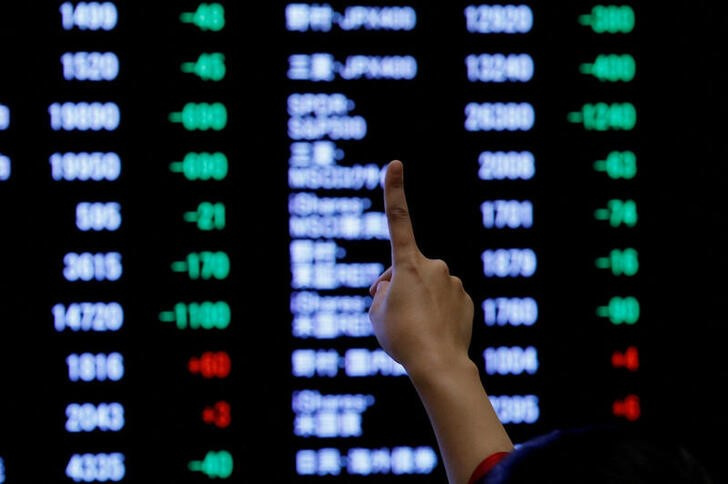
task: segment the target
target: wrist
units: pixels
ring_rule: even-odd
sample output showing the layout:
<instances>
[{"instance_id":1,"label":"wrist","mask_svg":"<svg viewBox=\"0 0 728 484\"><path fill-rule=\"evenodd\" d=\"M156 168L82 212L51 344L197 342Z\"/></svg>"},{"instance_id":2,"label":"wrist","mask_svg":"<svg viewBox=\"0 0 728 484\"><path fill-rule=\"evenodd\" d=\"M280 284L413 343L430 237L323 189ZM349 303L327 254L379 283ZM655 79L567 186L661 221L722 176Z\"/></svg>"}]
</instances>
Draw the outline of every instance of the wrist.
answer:
<instances>
[{"instance_id":1,"label":"wrist","mask_svg":"<svg viewBox=\"0 0 728 484\"><path fill-rule=\"evenodd\" d=\"M478 366L468 357L467 353L461 354L450 359L433 359L406 367L410 378L423 403L432 424L445 465L449 482L466 483L484 458L498 452L509 452L514 448L509 437L490 402L480 378Z\"/></svg>"},{"instance_id":2,"label":"wrist","mask_svg":"<svg viewBox=\"0 0 728 484\"><path fill-rule=\"evenodd\" d=\"M416 387L429 386L446 382L469 380L476 379L480 381L479 371L477 365L469 358L467 354L437 357L428 358L406 366L406 370L409 377L412 382Z\"/></svg>"}]
</instances>

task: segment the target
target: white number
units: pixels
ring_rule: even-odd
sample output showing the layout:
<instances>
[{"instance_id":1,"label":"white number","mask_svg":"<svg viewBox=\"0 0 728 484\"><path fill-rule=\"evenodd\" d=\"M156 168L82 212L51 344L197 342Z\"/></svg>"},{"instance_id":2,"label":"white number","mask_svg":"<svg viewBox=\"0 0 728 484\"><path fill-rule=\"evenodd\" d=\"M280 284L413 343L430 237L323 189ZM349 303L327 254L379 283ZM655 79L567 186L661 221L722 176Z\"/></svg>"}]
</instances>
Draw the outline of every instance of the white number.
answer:
<instances>
[{"instance_id":1,"label":"white number","mask_svg":"<svg viewBox=\"0 0 728 484\"><path fill-rule=\"evenodd\" d=\"M125 466L124 462L125 456L123 453L105 453L93 454L87 453L85 454L73 454L69 460L65 470L66 476L76 482L99 482L112 481L117 482L122 480L125 475Z\"/></svg>"},{"instance_id":2,"label":"white number","mask_svg":"<svg viewBox=\"0 0 728 484\"><path fill-rule=\"evenodd\" d=\"M480 153L478 160L480 166L479 173L479 178L483 180L522 179L531 179L535 173L535 159L533 154L527 151L519 152L510 151L508 152L499 151L495 152L486 151Z\"/></svg>"},{"instance_id":3,"label":"white number","mask_svg":"<svg viewBox=\"0 0 728 484\"><path fill-rule=\"evenodd\" d=\"M540 415L539 400L536 395L515 395L513 396L491 396L490 400L501 422L505 424L512 423L535 423L538 419Z\"/></svg>"},{"instance_id":4,"label":"white number","mask_svg":"<svg viewBox=\"0 0 728 484\"><path fill-rule=\"evenodd\" d=\"M103 130L112 131L118 128L120 121L120 111L118 105L112 102L100 103L102 102L93 102L89 103L85 102L74 103L70 102L54 103L50 105L48 110L50 115L50 125L53 130L60 130L67 131L74 130L85 131L89 130L96 131Z\"/></svg>"},{"instance_id":5,"label":"white number","mask_svg":"<svg viewBox=\"0 0 728 484\"><path fill-rule=\"evenodd\" d=\"M501 326L507 325L514 326L518 326L522 325L529 326L533 325L536 321L538 317L538 304L534 299L529 297L521 298L513 298L500 297L485 299L482 304L482 308L484 315L484 321L487 326L492 326L496 325Z\"/></svg>"},{"instance_id":6,"label":"white number","mask_svg":"<svg viewBox=\"0 0 728 484\"><path fill-rule=\"evenodd\" d=\"M63 274L66 280L71 281L89 281L93 280L100 281L106 280L115 281L119 279L123 272L123 268L121 260L121 254L117 252L99 253L93 253L86 252L82 253L67 253L64 257L64 267Z\"/></svg>"},{"instance_id":7,"label":"white number","mask_svg":"<svg viewBox=\"0 0 728 484\"><path fill-rule=\"evenodd\" d=\"M482 253L483 270L486 277L496 277L500 278L511 277L530 277L536 272L537 260L535 252L530 249L514 249L505 249L487 250Z\"/></svg>"},{"instance_id":8,"label":"white number","mask_svg":"<svg viewBox=\"0 0 728 484\"><path fill-rule=\"evenodd\" d=\"M77 404L79 403L71 403L66 408L66 416L67 418L65 427L68 432L90 432L94 430L109 431L120 431L124 426L124 407L119 403L113 402L111 403L101 403L97 405L89 403Z\"/></svg>"},{"instance_id":9,"label":"white number","mask_svg":"<svg viewBox=\"0 0 728 484\"><path fill-rule=\"evenodd\" d=\"M111 30L117 25L118 13L115 5L111 2L80 2L75 6L70 2L64 2L59 9L61 16L62 26L64 30L70 30L76 27L82 30L103 30L107 31Z\"/></svg>"},{"instance_id":10,"label":"white number","mask_svg":"<svg viewBox=\"0 0 728 484\"><path fill-rule=\"evenodd\" d=\"M119 155L114 152L81 152L77 153L69 152L64 153L54 153L50 156L49 161L51 168L51 176L54 181L72 181L76 180L81 181L100 181L104 180L111 181L115 180L119 177L121 170L121 161Z\"/></svg>"},{"instance_id":11,"label":"white number","mask_svg":"<svg viewBox=\"0 0 728 484\"><path fill-rule=\"evenodd\" d=\"M531 201L503 200L495 200L491 201L486 201L481 204L481 209L483 226L488 229L493 228L499 229L506 228L531 228L533 223L533 207Z\"/></svg>"},{"instance_id":12,"label":"white number","mask_svg":"<svg viewBox=\"0 0 728 484\"><path fill-rule=\"evenodd\" d=\"M98 202L93 203L89 202L79 202L76 207L76 225L79 230L86 231L92 230L97 231L107 230L112 231L117 230L121 224L122 219L121 214L121 208L119 203L113 202L104 203Z\"/></svg>"},{"instance_id":13,"label":"white number","mask_svg":"<svg viewBox=\"0 0 728 484\"><path fill-rule=\"evenodd\" d=\"M532 79L534 72L534 63L532 57L527 54L481 54L479 55L467 55L466 60L467 76L469 81L474 82L492 82L496 83L509 82L526 82Z\"/></svg>"},{"instance_id":14,"label":"white number","mask_svg":"<svg viewBox=\"0 0 728 484\"><path fill-rule=\"evenodd\" d=\"M539 365L536 347L531 346L524 348L516 346L510 347L486 348L483 354L487 374L492 375L497 374L502 375L513 374L515 375L525 373L534 374L537 370Z\"/></svg>"},{"instance_id":15,"label":"white number","mask_svg":"<svg viewBox=\"0 0 728 484\"><path fill-rule=\"evenodd\" d=\"M63 76L65 80L111 81L115 79L119 72L119 60L115 53L111 52L86 52L82 51L72 53L68 52L61 55L61 62L63 69Z\"/></svg>"},{"instance_id":16,"label":"white number","mask_svg":"<svg viewBox=\"0 0 728 484\"><path fill-rule=\"evenodd\" d=\"M123 307L117 302L104 303L100 302L81 302L79 303L72 303L67 306L59 303L54 305L51 310L54 320L54 326L56 331L60 332L66 329L73 331L91 331L95 332L112 331L117 331L122 327L124 320L124 314Z\"/></svg>"},{"instance_id":17,"label":"white number","mask_svg":"<svg viewBox=\"0 0 728 484\"><path fill-rule=\"evenodd\" d=\"M535 113L532 105L528 103L497 103L467 103L465 110L466 119L465 122L465 129L469 131L515 131L519 130L524 131L530 130L533 126L535 121Z\"/></svg>"},{"instance_id":18,"label":"white number","mask_svg":"<svg viewBox=\"0 0 728 484\"><path fill-rule=\"evenodd\" d=\"M478 6L468 6L465 10L467 32L476 33L500 33L517 34L526 33L531 30L533 23L533 13L530 7L523 5L482 5Z\"/></svg>"},{"instance_id":19,"label":"white number","mask_svg":"<svg viewBox=\"0 0 728 484\"><path fill-rule=\"evenodd\" d=\"M88 382L93 381L119 381L124 375L124 360L122 355L117 352L107 354L103 353L93 354L92 353L70 354L66 359L69 381L80 381Z\"/></svg>"}]
</instances>

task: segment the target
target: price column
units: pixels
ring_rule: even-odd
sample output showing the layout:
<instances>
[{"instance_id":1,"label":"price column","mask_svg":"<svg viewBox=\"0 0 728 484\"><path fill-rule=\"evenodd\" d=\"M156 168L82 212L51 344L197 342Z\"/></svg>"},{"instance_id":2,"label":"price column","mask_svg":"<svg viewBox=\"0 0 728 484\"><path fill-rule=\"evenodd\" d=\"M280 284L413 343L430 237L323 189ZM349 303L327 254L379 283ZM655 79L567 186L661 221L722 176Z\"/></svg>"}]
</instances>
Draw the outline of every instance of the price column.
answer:
<instances>
[{"instance_id":1,"label":"price column","mask_svg":"<svg viewBox=\"0 0 728 484\"><path fill-rule=\"evenodd\" d=\"M55 259L52 264L49 320L63 353L51 351L57 365L63 368L60 387L61 408L51 409L63 415L64 468L52 469L54 481L117 482L126 480L128 456L126 445L128 400L122 392L127 375L125 369L128 354L124 343L127 278L125 271L127 249L124 245L126 220L123 193L124 157L120 151L125 130L125 107L119 102L124 66L118 47L121 15L115 2L65 3L60 4L54 15L57 41L50 46L52 64L49 77L52 82L45 114L50 137L45 157L47 174L54 204L48 224L49 236L54 242L49 254Z\"/></svg>"},{"instance_id":2,"label":"price column","mask_svg":"<svg viewBox=\"0 0 728 484\"><path fill-rule=\"evenodd\" d=\"M466 55L464 59L465 85L464 127L467 162L475 176L479 211L480 269L478 291L472 293L477 306L473 347L494 408L516 441L529 435L540 421L542 400L538 382L541 378L540 357L542 353L539 311L539 259L545 256L540 232L542 208L539 204L537 170L540 166L538 137L548 123L539 121L540 113L533 97L540 82L534 49L534 25L540 21L533 9L525 2L507 5L471 4L464 6L462 26L465 30Z\"/></svg>"}]
</instances>

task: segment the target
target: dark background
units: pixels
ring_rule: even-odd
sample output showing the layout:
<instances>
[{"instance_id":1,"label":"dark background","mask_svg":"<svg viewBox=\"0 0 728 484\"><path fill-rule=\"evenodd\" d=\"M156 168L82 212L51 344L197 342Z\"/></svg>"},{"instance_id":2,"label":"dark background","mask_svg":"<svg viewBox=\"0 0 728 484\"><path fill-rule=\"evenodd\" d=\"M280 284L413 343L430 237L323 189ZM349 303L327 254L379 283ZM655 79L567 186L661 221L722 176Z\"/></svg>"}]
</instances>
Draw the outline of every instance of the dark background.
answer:
<instances>
[{"instance_id":1,"label":"dark background","mask_svg":"<svg viewBox=\"0 0 728 484\"><path fill-rule=\"evenodd\" d=\"M637 14L637 28L630 36L598 37L578 26L574 18L591 7L580 2L528 2L535 14L534 31L522 37L466 35L461 4L406 2L418 10L416 32L286 33L282 2L225 3L227 24L222 32L204 33L177 22L179 12L195 10L196 2L117 5L121 16L114 32L61 31L57 5L7 5L0 21L0 102L11 108L11 127L0 134L0 152L12 158L13 177L0 186L2 260L0 271L0 455L4 459L8 483L67 482L62 472L72 452L126 451L128 482L205 482L204 478L186 471L185 464L212 448L229 448L235 457L235 482L307 482L294 477L294 449L322 446L434 445L428 422L407 380L299 382L290 376L290 350L306 346L290 337L287 184L286 96L293 92L344 92L358 103L356 111L367 119L370 129L364 142L341 142L350 163L403 159L408 199L419 246L426 255L445 259L478 303L493 293L510 292L536 296L542 313L532 329L488 331L477 311L472 352L476 360L487 345L537 344L541 368L536 376L485 379L489 394L535 393L540 395L543 413L537 425L508 428L518 441L559 426L611 419L611 401L633 390L641 395L643 422L673 430L722 480L725 425L722 390L728 367L723 356L726 251L725 158L726 7L719 1L630 2ZM292 388L311 387L353 393L378 391L376 405L365 413L365 437L356 442L305 442L292 436L290 401ZM418 58L419 76L412 82L358 81L329 84L286 81L287 55L320 51L337 53L408 54ZM114 334L54 333L49 309L54 303L113 298L125 304L124 330ZM115 183L60 183L50 180L47 159L52 151L116 149L123 158L123 176ZM111 133L52 132L48 126L48 104L67 100L113 100L122 107L122 128ZM465 82L463 57L471 52L529 52L536 62L536 75L529 84L498 86ZM462 122L466 102L530 101L536 109L536 125L530 133L465 133ZM230 300L235 321L225 333L181 333L158 321L157 314L180 300ZM638 127L630 133L589 134L566 122L566 114L584 102L631 100L638 108ZM83 250L120 250L124 257L124 276L120 282L79 286L61 280L63 253ZM127 426L119 434L68 435L64 430L66 403L85 400L120 401L125 405ZM520 184L487 184L477 180L477 154L483 149L531 149L537 157L537 178ZM80 386L66 382L64 358L70 352L123 351L127 370L122 383ZM62 51L114 50L122 63L119 79L110 83L63 82L57 60ZM539 269L532 281L484 281L479 256L485 247L532 247L539 255ZM536 210L533 230L506 234L483 231L480 225L479 202L502 197L532 199ZM167 270L171 261L201 247L228 251L234 263L230 279L215 283L187 281ZM190 183L168 172L168 163L194 150L225 151L232 163L228 180L216 184ZM576 66L598 52L625 51L635 54L639 74L631 85L604 85L577 75ZM189 100L225 102L231 115L227 129L218 133L187 133L166 118ZM75 230L72 209L81 200L119 200L125 221L118 232L91 234ZM594 308L617 290L639 295L643 312L638 326L618 333L593 316ZM623 243L640 248L640 274L634 281L614 281L592 269L593 258ZM624 195L638 200L640 220L635 231L610 231L592 220L591 212L608 198ZM628 183L607 181L591 172L590 162L615 147L635 149L639 158L639 178ZM224 382L203 381L187 373L183 364L190 355L217 348L231 353L234 373ZM228 206L228 229L222 234L202 234L181 221L181 214L203 200L223 200ZM229 72L221 84L204 83L179 73L178 63L210 50L225 52ZM603 365L610 352L632 342L640 345L641 367L637 375L625 375ZM233 426L221 431L202 425L198 409L223 397L234 410ZM388 264L388 245L378 242L347 246L351 254ZM426 477L384 478L371 481L426 482ZM430 482L445 480L440 466ZM341 340L338 348L365 344Z\"/></svg>"}]
</instances>

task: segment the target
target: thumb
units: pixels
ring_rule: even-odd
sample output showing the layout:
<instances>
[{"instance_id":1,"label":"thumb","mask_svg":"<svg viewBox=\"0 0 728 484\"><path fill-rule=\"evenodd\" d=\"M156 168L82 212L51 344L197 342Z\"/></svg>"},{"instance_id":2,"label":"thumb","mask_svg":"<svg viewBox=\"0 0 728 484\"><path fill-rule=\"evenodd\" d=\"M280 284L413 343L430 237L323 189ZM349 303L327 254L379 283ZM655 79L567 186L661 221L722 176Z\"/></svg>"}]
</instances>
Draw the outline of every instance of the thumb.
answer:
<instances>
[{"instance_id":1,"label":"thumb","mask_svg":"<svg viewBox=\"0 0 728 484\"><path fill-rule=\"evenodd\" d=\"M381 279L377 281L371 289L371 293L373 298L369 311L370 315L374 312L376 312L386 296L390 282L389 280Z\"/></svg>"},{"instance_id":2,"label":"thumb","mask_svg":"<svg viewBox=\"0 0 728 484\"><path fill-rule=\"evenodd\" d=\"M385 280L387 281L391 279L393 271L393 267L391 266L386 270L370 285L369 292L371 296L374 296L378 285L380 282Z\"/></svg>"},{"instance_id":3,"label":"thumb","mask_svg":"<svg viewBox=\"0 0 728 484\"><path fill-rule=\"evenodd\" d=\"M374 289L374 292L375 298L380 297L386 292L391 282L388 280L382 280L380 281L379 281Z\"/></svg>"}]
</instances>

